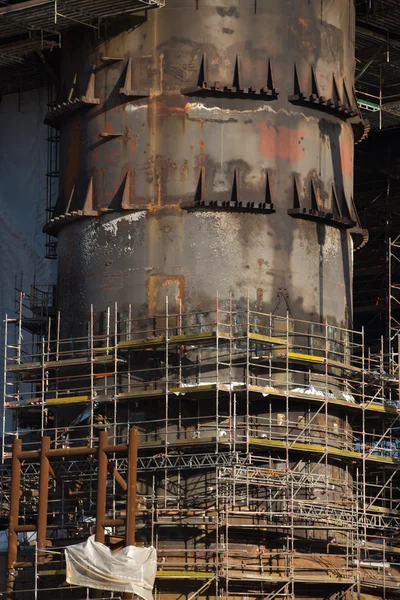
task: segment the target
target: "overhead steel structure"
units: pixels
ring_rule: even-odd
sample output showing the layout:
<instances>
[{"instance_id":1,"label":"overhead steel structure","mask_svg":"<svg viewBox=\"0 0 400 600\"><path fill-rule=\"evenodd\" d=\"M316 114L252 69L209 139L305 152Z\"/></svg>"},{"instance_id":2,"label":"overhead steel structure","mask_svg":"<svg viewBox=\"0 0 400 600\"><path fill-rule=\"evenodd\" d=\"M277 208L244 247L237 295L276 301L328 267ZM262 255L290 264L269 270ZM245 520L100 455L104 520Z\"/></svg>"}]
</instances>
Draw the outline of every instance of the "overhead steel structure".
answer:
<instances>
[{"instance_id":1,"label":"overhead steel structure","mask_svg":"<svg viewBox=\"0 0 400 600\"><path fill-rule=\"evenodd\" d=\"M20 91L45 85L49 78L53 83L57 78L57 74L51 63L48 64L49 57L45 55L46 51L52 52L54 48L60 46L63 32L75 25L83 25L92 31L94 36L100 32L110 18L121 16L128 18L139 12L143 17L143 11L164 6L165 0L114 0L110 3L103 0L11 0L0 4L0 94Z\"/></svg>"}]
</instances>

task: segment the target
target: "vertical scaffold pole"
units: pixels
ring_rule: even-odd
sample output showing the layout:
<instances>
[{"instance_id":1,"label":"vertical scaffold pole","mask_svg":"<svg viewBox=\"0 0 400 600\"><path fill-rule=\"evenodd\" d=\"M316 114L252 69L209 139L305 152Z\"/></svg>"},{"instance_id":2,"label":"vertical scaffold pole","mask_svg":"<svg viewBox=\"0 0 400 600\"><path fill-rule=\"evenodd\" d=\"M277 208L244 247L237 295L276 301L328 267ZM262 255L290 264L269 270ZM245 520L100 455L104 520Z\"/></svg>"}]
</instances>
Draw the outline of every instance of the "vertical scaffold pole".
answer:
<instances>
[{"instance_id":1,"label":"vertical scaffold pole","mask_svg":"<svg viewBox=\"0 0 400 600\"><path fill-rule=\"evenodd\" d=\"M48 495L50 470L50 464L47 455L48 450L50 449L51 441L50 437L44 436L41 441L40 463L39 486L39 504L38 511L37 532L38 562L44 562L45 558L45 552L47 532Z\"/></svg>"},{"instance_id":2,"label":"vertical scaffold pole","mask_svg":"<svg viewBox=\"0 0 400 600\"><path fill-rule=\"evenodd\" d=\"M137 428L131 428L129 432L128 461L128 483L127 496L126 519L126 546L130 545L134 545L135 541L136 519L136 505L137 475L138 445L138 432Z\"/></svg>"},{"instance_id":3,"label":"vertical scaffold pole","mask_svg":"<svg viewBox=\"0 0 400 600\"><path fill-rule=\"evenodd\" d=\"M167 294L165 301L165 454L168 455L169 433L169 298Z\"/></svg>"},{"instance_id":4,"label":"vertical scaffold pole","mask_svg":"<svg viewBox=\"0 0 400 600\"><path fill-rule=\"evenodd\" d=\"M91 408L90 415L90 445L92 448L94 441L94 314L93 303L90 307L90 321L89 325L90 349L90 404Z\"/></svg>"},{"instance_id":5,"label":"vertical scaffold pole","mask_svg":"<svg viewBox=\"0 0 400 600\"><path fill-rule=\"evenodd\" d=\"M19 456L22 449L22 439L15 438L13 441L12 458L11 492L10 501L9 526L8 546L7 567L8 571L7 584L7 599L11 600L13 596L15 577L14 567L17 560L18 546L18 537L15 528L18 524L20 500L21 466Z\"/></svg>"},{"instance_id":6,"label":"vertical scaffold pole","mask_svg":"<svg viewBox=\"0 0 400 600\"><path fill-rule=\"evenodd\" d=\"M137 492L137 471L138 449L138 432L137 428L131 428L129 432L128 459L128 483L126 509L126 521L125 546L134 545L135 541L136 525L136 514ZM123 596L124 599L134 599L134 594L126 591Z\"/></svg>"},{"instance_id":7,"label":"vertical scaffold pole","mask_svg":"<svg viewBox=\"0 0 400 600\"><path fill-rule=\"evenodd\" d=\"M8 358L7 354L8 344L8 319L6 314L4 322L4 352L3 385L3 408L2 423L3 427L2 444L2 464L4 464L5 456L5 450L6 428L6 413L7 391L7 362Z\"/></svg>"},{"instance_id":8,"label":"vertical scaffold pole","mask_svg":"<svg viewBox=\"0 0 400 600\"><path fill-rule=\"evenodd\" d=\"M104 544L105 540L104 524L106 513L106 498L107 476L107 465L108 459L105 450L108 444L108 431L101 431L99 435L98 448L98 462L97 485L96 519L95 538L96 541Z\"/></svg>"}]
</instances>

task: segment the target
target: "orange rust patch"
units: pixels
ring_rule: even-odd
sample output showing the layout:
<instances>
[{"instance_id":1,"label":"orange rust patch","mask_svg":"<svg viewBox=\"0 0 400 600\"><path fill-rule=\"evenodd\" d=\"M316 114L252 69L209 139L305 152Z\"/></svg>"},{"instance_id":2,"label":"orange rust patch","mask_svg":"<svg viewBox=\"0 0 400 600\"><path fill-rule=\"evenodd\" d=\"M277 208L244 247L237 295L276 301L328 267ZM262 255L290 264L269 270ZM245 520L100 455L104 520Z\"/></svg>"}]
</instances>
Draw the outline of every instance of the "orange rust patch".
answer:
<instances>
[{"instance_id":1,"label":"orange rust patch","mask_svg":"<svg viewBox=\"0 0 400 600\"><path fill-rule=\"evenodd\" d=\"M298 20L299 24L305 29L309 29L310 27L311 22L310 20L299 17Z\"/></svg>"},{"instance_id":2,"label":"orange rust patch","mask_svg":"<svg viewBox=\"0 0 400 600\"><path fill-rule=\"evenodd\" d=\"M158 205L154 203L150 203L148 204L148 208L147 210L152 213L169 212L173 212L184 211L184 209L182 209L181 205L177 203L173 204L162 205Z\"/></svg>"},{"instance_id":3,"label":"orange rust patch","mask_svg":"<svg viewBox=\"0 0 400 600\"><path fill-rule=\"evenodd\" d=\"M271 123L268 122L257 125L260 133L260 152L263 157L271 159L279 159L289 161L301 161L304 157L302 142L305 136L305 131L298 129L292 129L282 126L274 127Z\"/></svg>"},{"instance_id":4,"label":"orange rust patch","mask_svg":"<svg viewBox=\"0 0 400 600\"><path fill-rule=\"evenodd\" d=\"M340 150L341 166L343 175L346 176L352 175L353 169L353 144L346 141L340 141Z\"/></svg>"},{"instance_id":5,"label":"orange rust patch","mask_svg":"<svg viewBox=\"0 0 400 600\"><path fill-rule=\"evenodd\" d=\"M187 176L189 171L189 164L187 160L184 160L184 161L180 168L181 178L182 179L186 179Z\"/></svg>"},{"instance_id":6,"label":"orange rust patch","mask_svg":"<svg viewBox=\"0 0 400 600\"><path fill-rule=\"evenodd\" d=\"M113 133L113 126L111 122L108 122L103 126L101 134L102 133Z\"/></svg>"},{"instance_id":7,"label":"orange rust patch","mask_svg":"<svg viewBox=\"0 0 400 600\"><path fill-rule=\"evenodd\" d=\"M177 314L180 306L184 307L186 289L184 276L166 275L150 275L148 283L148 299L149 315L165 315L165 300L168 295L169 301L169 314Z\"/></svg>"},{"instance_id":8,"label":"orange rust patch","mask_svg":"<svg viewBox=\"0 0 400 600\"><path fill-rule=\"evenodd\" d=\"M191 107L191 103L186 103L185 107L175 106L170 106L165 103L159 100L153 100L150 107L156 110L162 114L173 114L180 113L184 114L188 112Z\"/></svg>"}]
</instances>

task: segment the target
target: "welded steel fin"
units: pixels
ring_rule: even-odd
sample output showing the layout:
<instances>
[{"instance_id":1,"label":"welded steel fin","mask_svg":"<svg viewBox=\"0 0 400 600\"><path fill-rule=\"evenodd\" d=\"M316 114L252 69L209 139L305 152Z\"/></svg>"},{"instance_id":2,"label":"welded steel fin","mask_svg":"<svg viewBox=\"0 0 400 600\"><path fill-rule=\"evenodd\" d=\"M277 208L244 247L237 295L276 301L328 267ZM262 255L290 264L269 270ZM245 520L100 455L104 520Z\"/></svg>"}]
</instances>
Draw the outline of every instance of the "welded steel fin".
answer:
<instances>
[{"instance_id":1,"label":"welded steel fin","mask_svg":"<svg viewBox=\"0 0 400 600\"><path fill-rule=\"evenodd\" d=\"M347 109L349 110L351 115L356 115L357 113L357 109L354 109L352 101L348 92L346 84L344 80L343 80L344 100L346 108Z\"/></svg>"},{"instance_id":2,"label":"welded steel fin","mask_svg":"<svg viewBox=\"0 0 400 600\"><path fill-rule=\"evenodd\" d=\"M267 88L275 93L279 93L278 92L275 87L274 80L274 78L271 60L270 58L268 61L268 67L267 84Z\"/></svg>"},{"instance_id":3,"label":"welded steel fin","mask_svg":"<svg viewBox=\"0 0 400 600\"><path fill-rule=\"evenodd\" d=\"M123 190L122 194L121 205L122 210L130 210L134 208L133 201L133 181L132 170L128 170L125 177Z\"/></svg>"},{"instance_id":4,"label":"welded steel fin","mask_svg":"<svg viewBox=\"0 0 400 600\"><path fill-rule=\"evenodd\" d=\"M299 209L301 208L301 204L299 190L298 183L298 179L296 175L294 175L293 184L293 209Z\"/></svg>"},{"instance_id":5,"label":"welded steel fin","mask_svg":"<svg viewBox=\"0 0 400 600\"><path fill-rule=\"evenodd\" d=\"M294 93L288 97L289 102L295 102L293 103L300 102L306 100L306 97L303 91L299 75L299 71L296 62L294 65Z\"/></svg>"},{"instance_id":6,"label":"welded steel fin","mask_svg":"<svg viewBox=\"0 0 400 600\"><path fill-rule=\"evenodd\" d=\"M69 212L72 202L75 191L75 185L73 185L72 188L67 204L65 211L65 215L66 214Z\"/></svg>"},{"instance_id":7,"label":"welded steel fin","mask_svg":"<svg viewBox=\"0 0 400 600\"><path fill-rule=\"evenodd\" d=\"M125 78L123 87L120 88L119 93L125 95L130 95L130 91L132 90L132 58L129 58L125 66Z\"/></svg>"},{"instance_id":8,"label":"welded steel fin","mask_svg":"<svg viewBox=\"0 0 400 600\"><path fill-rule=\"evenodd\" d=\"M132 89L132 67L133 63L132 58L129 58L124 68L125 70L125 74L124 85L119 89L119 93L127 97L138 98L142 98L150 96L146 91L140 90Z\"/></svg>"},{"instance_id":9,"label":"welded steel fin","mask_svg":"<svg viewBox=\"0 0 400 600\"><path fill-rule=\"evenodd\" d=\"M84 216L87 212L92 212L93 210L93 177L91 177L89 181L84 203L83 208L83 212Z\"/></svg>"},{"instance_id":10,"label":"welded steel fin","mask_svg":"<svg viewBox=\"0 0 400 600\"><path fill-rule=\"evenodd\" d=\"M77 73L75 73L73 81L70 89L68 95L68 102L71 102L75 95L76 95L77 77Z\"/></svg>"},{"instance_id":11,"label":"welded steel fin","mask_svg":"<svg viewBox=\"0 0 400 600\"><path fill-rule=\"evenodd\" d=\"M232 188L231 195L231 203L236 203L234 204L238 205L240 200L239 199L240 194L239 189L239 169L235 168Z\"/></svg>"},{"instance_id":12,"label":"welded steel fin","mask_svg":"<svg viewBox=\"0 0 400 600\"><path fill-rule=\"evenodd\" d=\"M265 199L265 203L271 207L269 208L273 208L272 197L271 193L270 180L269 173L267 170L266 175L266 188Z\"/></svg>"},{"instance_id":13,"label":"welded steel fin","mask_svg":"<svg viewBox=\"0 0 400 600\"><path fill-rule=\"evenodd\" d=\"M333 76L333 84L332 97L335 105L342 105L342 100L337 83L336 78L334 73Z\"/></svg>"},{"instance_id":14,"label":"welded steel fin","mask_svg":"<svg viewBox=\"0 0 400 600\"><path fill-rule=\"evenodd\" d=\"M240 57L238 54L236 57L234 73L233 82L233 88L236 88L237 93L241 90L240 81Z\"/></svg>"},{"instance_id":15,"label":"welded steel fin","mask_svg":"<svg viewBox=\"0 0 400 600\"><path fill-rule=\"evenodd\" d=\"M199 72L198 79L197 83L198 87L202 88L207 86L207 82L206 63L206 56L204 53L201 60Z\"/></svg>"},{"instance_id":16,"label":"welded steel fin","mask_svg":"<svg viewBox=\"0 0 400 600\"><path fill-rule=\"evenodd\" d=\"M343 79L343 84L344 100L345 104L350 108L352 107L352 103L350 99L345 81Z\"/></svg>"},{"instance_id":17,"label":"welded steel fin","mask_svg":"<svg viewBox=\"0 0 400 600\"><path fill-rule=\"evenodd\" d=\"M342 218L342 213L338 198L335 184L333 182L332 186L331 201L332 212L335 219Z\"/></svg>"},{"instance_id":18,"label":"welded steel fin","mask_svg":"<svg viewBox=\"0 0 400 600\"><path fill-rule=\"evenodd\" d=\"M362 119L361 110L358 104L356 93L354 86L352 86L352 96L353 102L352 106L353 106L355 111L357 111L358 116L359 114L360 119Z\"/></svg>"},{"instance_id":19,"label":"welded steel fin","mask_svg":"<svg viewBox=\"0 0 400 600\"><path fill-rule=\"evenodd\" d=\"M300 97L304 97L302 90L298 73L297 65L295 63L294 68L294 95Z\"/></svg>"},{"instance_id":20,"label":"welded steel fin","mask_svg":"<svg viewBox=\"0 0 400 600\"><path fill-rule=\"evenodd\" d=\"M341 210L343 218L347 219L348 220L352 220L345 192L343 189L342 196L342 208Z\"/></svg>"},{"instance_id":21,"label":"welded steel fin","mask_svg":"<svg viewBox=\"0 0 400 600\"><path fill-rule=\"evenodd\" d=\"M201 167L197 185L195 196L195 202L198 203L204 202L205 198L205 167Z\"/></svg>"},{"instance_id":22,"label":"welded steel fin","mask_svg":"<svg viewBox=\"0 0 400 600\"><path fill-rule=\"evenodd\" d=\"M319 88L318 85L314 68L315 67L311 66L311 98L312 100L316 100L320 98Z\"/></svg>"},{"instance_id":23,"label":"welded steel fin","mask_svg":"<svg viewBox=\"0 0 400 600\"><path fill-rule=\"evenodd\" d=\"M92 68L89 79L85 94L81 98L83 102L89 103L92 104L96 104L100 102L95 96L95 68L96 70L95 64Z\"/></svg>"},{"instance_id":24,"label":"welded steel fin","mask_svg":"<svg viewBox=\"0 0 400 600\"><path fill-rule=\"evenodd\" d=\"M311 179L311 206L312 210L318 212L320 209L318 201L318 192L314 179Z\"/></svg>"}]
</instances>

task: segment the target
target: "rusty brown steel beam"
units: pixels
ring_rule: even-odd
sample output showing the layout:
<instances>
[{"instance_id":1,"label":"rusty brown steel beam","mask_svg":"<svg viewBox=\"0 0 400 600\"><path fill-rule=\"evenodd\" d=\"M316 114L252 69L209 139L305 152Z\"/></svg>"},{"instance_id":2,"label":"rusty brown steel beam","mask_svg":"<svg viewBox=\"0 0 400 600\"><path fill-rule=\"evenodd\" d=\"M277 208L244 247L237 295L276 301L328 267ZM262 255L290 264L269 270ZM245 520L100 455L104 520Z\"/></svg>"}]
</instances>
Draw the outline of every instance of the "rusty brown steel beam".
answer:
<instances>
[{"instance_id":1,"label":"rusty brown steel beam","mask_svg":"<svg viewBox=\"0 0 400 600\"><path fill-rule=\"evenodd\" d=\"M107 431L101 431L99 435L98 450L98 463L97 486L96 515L96 520L95 537L96 541L104 544L105 538L103 521L104 522L106 514L106 496L107 474L107 455L105 451L108 443L108 435Z\"/></svg>"},{"instance_id":2,"label":"rusty brown steel beam","mask_svg":"<svg viewBox=\"0 0 400 600\"><path fill-rule=\"evenodd\" d=\"M33 532L37 531L37 524L25 524L23 525L18 525L14 527L14 531L18 533L23 532Z\"/></svg>"},{"instance_id":3,"label":"rusty brown steel beam","mask_svg":"<svg viewBox=\"0 0 400 600\"><path fill-rule=\"evenodd\" d=\"M136 503L137 481L137 470L138 448L138 432L137 428L131 428L129 432L128 461L128 483L126 509L126 546L135 544L136 516Z\"/></svg>"},{"instance_id":4,"label":"rusty brown steel beam","mask_svg":"<svg viewBox=\"0 0 400 600\"><path fill-rule=\"evenodd\" d=\"M137 428L131 428L129 432L128 459L128 483L126 507L126 525L125 546L134 545L135 541L136 525L137 484L137 470L138 448L138 432ZM122 597L126 600L134 598L134 594L129 592L125 592Z\"/></svg>"},{"instance_id":5,"label":"rusty brown steel beam","mask_svg":"<svg viewBox=\"0 0 400 600\"><path fill-rule=\"evenodd\" d=\"M46 455L50 460L54 458L63 458L79 456L86 456L95 455L97 452L97 448L93 447L79 446L81 447L63 448L52 449L46 452ZM17 456L20 461L25 460L40 459L40 451L21 451ZM127 444L117 445L108 446L103 450L107 454L122 453L127 452L128 448Z\"/></svg>"},{"instance_id":6,"label":"rusty brown steel beam","mask_svg":"<svg viewBox=\"0 0 400 600\"><path fill-rule=\"evenodd\" d=\"M56 458L66 458L70 456L88 456L96 454L97 450L96 448L88 447L77 447L75 448L61 448L49 450L46 454L49 459ZM18 457L21 461L23 460L40 459L40 451L21 451Z\"/></svg>"},{"instance_id":7,"label":"rusty brown steel beam","mask_svg":"<svg viewBox=\"0 0 400 600\"><path fill-rule=\"evenodd\" d=\"M15 577L14 567L17 560L18 546L18 537L15 529L18 525L20 498L21 464L18 456L21 451L22 443L21 439L15 438L13 442L12 457L12 469L11 490L10 503L9 526L8 548L7 565L8 572L6 589L7 593L7 598L11 600L13 596Z\"/></svg>"},{"instance_id":8,"label":"rusty brown steel beam","mask_svg":"<svg viewBox=\"0 0 400 600\"><path fill-rule=\"evenodd\" d=\"M46 546L47 528L48 499L49 489L49 485L50 465L49 460L46 454L50 448L51 440L49 436L44 436L41 441L40 471L39 478L39 504L38 509L37 532L38 562L43 562L45 559L45 554L44 550Z\"/></svg>"},{"instance_id":9,"label":"rusty brown steel beam","mask_svg":"<svg viewBox=\"0 0 400 600\"><path fill-rule=\"evenodd\" d=\"M128 488L128 486L126 482L115 467L113 463L110 461L108 461L107 468L108 472L115 480L123 491L126 492Z\"/></svg>"},{"instance_id":10,"label":"rusty brown steel beam","mask_svg":"<svg viewBox=\"0 0 400 600\"><path fill-rule=\"evenodd\" d=\"M76 492L72 491L70 487L64 483L64 497L69 498L77 497L82 495L84 493L82 492ZM58 485L62 488L63 482L62 477L60 477L60 475L55 472L51 464L49 466L49 471L50 475Z\"/></svg>"}]
</instances>

